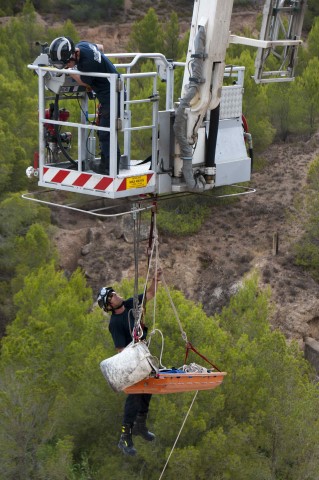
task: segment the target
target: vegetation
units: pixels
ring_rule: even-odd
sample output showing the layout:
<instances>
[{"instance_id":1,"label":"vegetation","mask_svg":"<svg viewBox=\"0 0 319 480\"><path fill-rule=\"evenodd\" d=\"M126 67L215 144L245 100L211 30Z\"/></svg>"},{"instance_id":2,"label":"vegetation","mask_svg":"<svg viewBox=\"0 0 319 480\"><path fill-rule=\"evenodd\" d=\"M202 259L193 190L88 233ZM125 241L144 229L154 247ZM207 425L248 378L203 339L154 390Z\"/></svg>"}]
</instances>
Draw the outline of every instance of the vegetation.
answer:
<instances>
[{"instance_id":1,"label":"vegetation","mask_svg":"<svg viewBox=\"0 0 319 480\"><path fill-rule=\"evenodd\" d=\"M26 276L23 287L15 296L17 314L2 342L0 403L3 414L0 421L1 473L6 480L33 479L77 479L134 478L157 479L194 394L183 394L153 397L150 422L157 434L157 443L150 445L136 438L139 458L128 460L119 455L116 443L120 428L123 396L112 392L105 382L98 368L100 360L113 354L114 348L107 330L107 321L99 309L91 310L91 295L80 272L75 272L69 280L50 263ZM182 472L185 478L232 478L237 479L274 478L291 480L303 478L316 479L319 462L318 393L311 374L296 345L287 346L282 334L270 330L268 320L270 313L268 293L259 291L257 278L251 277L219 317L207 318L200 306L188 301L177 290L170 293L189 339L202 353L228 372L222 387L210 392L200 392L165 474L168 479L174 479ZM183 364L184 346L166 291L159 290L155 326L163 331L165 338L164 362L167 366ZM131 282L125 282L119 287L126 296L134 290ZM154 354L159 354L161 341L155 336L151 345ZM147 316L147 323L152 327L153 319ZM190 361L200 362L197 356Z\"/></svg>"},{"instance_id":2,"label":"vegetation","mask_svg":"<svg viewBox=\"0 0 319 480\"><path fill-rule=\"evenodd\" d=\"M308 31L311 29L314 19L314 18L319 16L319 6L317 1L315 0L308 0L307 4L307 8L304 25L306 31Z\"/></svg>"},{"instance_id":3,"label":"vegetation","mask_svg":"<svg viewBox=\"0 0 319 480\"><path fill-rule=\"evenodd\" d=\"M0 140L0 165L1 169L0 190L0 198L10 192L22 191L30 185L25 173L26 168L32 163L34 152L37 148L38 140L38 115L37 82L33 72L27 68L28 63L32 62L39 53L39 48L36 44L37 41L48 41L63 33L72 36L77 39L75 28L69 21L60 30L54 29L45 32L36 22L36 18L32 3L28 0L20 17L15 18L6 25L0 29L0 58L1 70L0 74L3 94L0 101L0 123L1 127Z\"/></svg>"},{"instance_id":4,"label":"vegetation","mask_svg":"<svg viewBox=\"0 0 319 480\"><path fill-rule=\"evenodd\" d=\"M178 200L174 199L170 199L161 202L161 208L158 213L157 218L157 225L160 231L177 237L182 236L191 235L199 231L203 223L210 213L212 208L225 203L229 204L236 201L236 197L228 197L228 195L234 194L236 188L228 187L219 187L203 195L199 194L196 198L196 202L194 204L194 196L179 197Z\"/></svg>"},{"instance_id":5,"label":"vegetation","mask_svg":"<svg viewBox=\"0 0 319 480\"><path fill-rule=\"evenodd\" d=\"M301 265L310 271L315 279L319 281L319 245L318 241L319 235L319 156L310 165L308 173L308 185L305 202L302 206L302 212L304 228L304 233L296 245L295 249L296 253L296 264Z\"/></svg>"},{"instance_id":6,"label":"vegetation","mask_svg":"<svg viewBox=\"0 0 319 480\"><path fill-rule=\"evenodd\" d=\"M92 0L89 2L82 2L78 0L48 0L34 0L33 4L36 10L42 13L51 13L55 14L60 18L68 18L74 21L84 21L88 20L93 22L97 22L102 20L106 21L113 17L117 13L122 10L124 2L123 0ZM13 0L8 0L5 5L1 5L0 15L3 16L15 15L21 12L21 3Z\"/></svg>"},{"instance_id":7,"label":"vegetation","mask_svg":"<svg viewBox=\"0 0 319 480\"><path fill-rule=\"evenodd\" d=\"M57 268L57 255L51 243L50 213L47 209L21 199L21 191L37 187L26 179L24 171L31 162L37 143L37 81L26 66L38 53L35 41L49 41L59 34L68 34L77 40L76 28L69 20L61 29L44 30L36 23L34 6L27 0L21 13L15 10L17 3L8 1L2 8L2 14L22 13L0 28L0 54L2 90L0 116L0 164L1 168L0 229L1 276L0 441L1 456L0 477L9 480L53 480L158 479L193 396L189 394L153 397L149 424L158 436L154 445L135 439L139 454L137 459L124 459L116 447L125 396L112 393L99 371L99 362L115 352L107 328L107 319L98 308L92 308L92 294L80 270L69 277ZM268 479L284 480L317 479L319 463L318 387L296 344L287 345L282 334L269 328L269 320L272 313L269 292L259 290L257 276L252 276L219 316L207 317L201 306L187 300L178 290L170 292L189 339L200 351L228 373L222 386L214 391L199 394L165 473L166 479L186 478L231 480ZM257 150L261 151L277 136L285 140L291 133L310 135L318 126L319 105L317 80L318 70L319 22L316 18L299 66L299 79L284 91L275 85L256 87L250 78L254 59L252 50L239 47L229 49L229 63L240 62L247 66L245 108ZM319 159L310 166L305 236L297 250L297 261L311 270L318 279L318 211ZM164 363L168 366L183 364L184 349L167 293L164 289L158 292L156 323L148 312L147 323L161 329L165 336ZM169 56L180 60L187 38L176 43L177 15L171 14L164 41L163 27L151 8L133 31L132 47L143 50L141 30L156 29L158 45ZM182 200L178 205L171 203L167 210L173 210L175 225L179 222L181 233L203 219ZM127 297L133 290L132 282L124 281L118 288ZM200 197L201 215L210 208L211 198ZM159 354L161 343L156 334L151 345L154 354ZM79 4L64 2L63 7L81 12ZM61 2L45 2L49 9L63 8ZM142 122L147 112L136 110L137 121ZM45 8L41 2L34 2L36 9ZM117 2L109 2L109 9L115 8Z\"/></svg>"},{"instance_id":8,"label":"vegetation","mask_svg":"<svg viewBox=\"0 0 319 480\"><path fill-rule=\"evenodd\" d=\"M80 22L85 21L95 25L101 21L111 21L117 18L122 19L124 12L124 0L93 0L89 2L82 2L78 0L33 0L33 5L38 12L47 14L49 13L54 15L58 18L68 18L75 22ZM172 8L178 12L186 9L191 12L193 0L179 0L175 2L173 6L165 0L158 0L154 2L151 2L158 11L170 11ZM0 7L0 16L9 16L21 13L23 6L23 2L17 2L14 0L9 0L2 3ZM308 31L311 29L313 18L319 15L319 9L317 0L308 0L308 5L305 22L305 30ZM254 8L261 3L259 0L234 0L234 5L242 7ZM132 8L140 7L140 2L135 3L133 0ZM144 1L146 9L150 2Z\"/></svg>"},{"instance_id":9,"label":"vegetation","mask_svg":"<svg viewBox=\"0 0 319 480\"><path fill-rule=\"evenodd\" d=\"M0 202L0 268L1 272L0 291L0 336L2 337L5 331L5 326L14 318L15 310L12 300L12 295L21 288L23 279L25 275L50 260L55 259L55 253L50 242L47 231L50 223L50 213L48 209L22 199L19 194L10 194Z\"/></svg>"}]
</instances>

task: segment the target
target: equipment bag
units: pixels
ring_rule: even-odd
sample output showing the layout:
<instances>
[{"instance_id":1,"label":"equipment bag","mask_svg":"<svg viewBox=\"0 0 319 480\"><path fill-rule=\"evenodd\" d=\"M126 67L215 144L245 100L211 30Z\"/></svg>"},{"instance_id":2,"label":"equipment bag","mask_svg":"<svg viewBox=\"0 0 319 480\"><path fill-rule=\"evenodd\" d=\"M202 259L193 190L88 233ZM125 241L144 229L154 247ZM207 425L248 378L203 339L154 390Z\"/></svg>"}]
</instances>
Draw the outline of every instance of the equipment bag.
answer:
<instances>
[{"instance_id":1,"label":"equipment bag","mask_svg":"<svg viewBox=\"0 0 319 480\"><path fill-rule=\"evenodd\" d=\"M101 370L106 380L114 391L119 392L148 377L152 371L158 372L159 367L157 358L152 356L146 344L142 341L136 343L132 342L127 347L117 354L104 360L100 364Z\"/></svg>"}]
</instances>

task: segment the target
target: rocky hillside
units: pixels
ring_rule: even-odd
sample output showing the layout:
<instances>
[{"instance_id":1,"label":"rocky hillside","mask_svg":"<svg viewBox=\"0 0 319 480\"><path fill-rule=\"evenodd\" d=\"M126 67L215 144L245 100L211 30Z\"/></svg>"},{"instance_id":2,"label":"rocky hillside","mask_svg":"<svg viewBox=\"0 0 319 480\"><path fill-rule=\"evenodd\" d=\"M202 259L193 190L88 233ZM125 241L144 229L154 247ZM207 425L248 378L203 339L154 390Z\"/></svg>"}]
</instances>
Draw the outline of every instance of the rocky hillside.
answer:
<instances>
[{"instance_id":1,"label":"rocky hillside","mask_svg":"<svg viewBox=\"0 0 319 480\"><path fill-rule=\"evenodd\" d=\"M297 339L301 346L306 335L319 340L319 285L305 272L293 264L292 243L301 235L301 227L296 220L295 199L303 195L306 174L309 163L319 154L319 135L315 135L310 141L273 145L264 155L268 165L262 172L253 174L252 185L256 189L256 193L240 197L236 203L226 206L213 206L210 216L197 234L186 238L160 235L160 257L168 283L183 291L187 297L202 303L208 315L221 310L238 287L246 274L255 270L259 271L261 286L271 286L274 311L272 322L273 326L282 330L289 339ZM55 240L61 255L61 267L71 271L80 265L95 293L101 286L134 276L134 261L130 217L97 220L89 216L59 209L53 212L53 219L56 226ZM147 241L143 241L140 259L140 273L145 276ZM274 233L279 235L279 253L274 255L273 242Z\"/></svg>"},{"instance_id":2,"label":"rocky hillside","mask_svg":"<svg viewBox=\"0 0 319 480\"><path fill-rule=\"evenodd\" d=\"M125 6L123 14L118 16L115 21L98 25L78 24L79 38L103 44L106 52L118 53L127 51L126 46L128 42L132 24L142 18L150 7L155 8L160 19L163 23L173 9L178 13L181 37L188 31L191 23L193 2L178 1L166 3L164 7L162 2L159 0L152 2L140 2L132 0L125 0ZM257 35L256 26L256 18L263 11L260 5L253 9L238 8L233 10L231 25L231 29L232 33L238 33L248 29ZM50 15L37 16L39 21L44 26L59 26L66 20L57 18Z\"/></svg>"}]
</instances>

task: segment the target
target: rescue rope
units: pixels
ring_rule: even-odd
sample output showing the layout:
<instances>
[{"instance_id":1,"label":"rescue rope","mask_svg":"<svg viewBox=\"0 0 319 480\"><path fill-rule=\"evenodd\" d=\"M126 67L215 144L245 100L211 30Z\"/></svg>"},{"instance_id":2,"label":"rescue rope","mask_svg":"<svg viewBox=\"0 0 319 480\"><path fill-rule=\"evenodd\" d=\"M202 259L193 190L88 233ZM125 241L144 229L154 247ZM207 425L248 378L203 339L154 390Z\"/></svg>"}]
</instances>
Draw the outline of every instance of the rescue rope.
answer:
<instances>
[{"instance_id":1,"label":"rescue rope","mask_svg":"<svg viewBox=\"0 0 319 480\"><path fill-rule=\"evenodd\" d=\"M134 203L132 208L133 226L133 234L134 256L134 263L135 261L134 268L135 273L134 282L134 289L133 306L133 310L135 321L135 328L137 331L139 314L138 309L138 287L139 269L138 271L139 265L139 248L140 226L140 212L138 212L138 205Z\"/></svg>"},{"instance_id":2,"label":"rescue rope","mask_svg":"<svg viewBox=\"0 0 319 480\"><path fill-rule=\"evenodd\" d=\"M152 336L157 332L160 332L162 337L162 344L159 363L162 368L166 368L162 364L162 357L164 346L164 338L162 332L155 328L156 322L157 276L159 261L158 235L156 225L156 204L154 201L154 207L152 210L152 215L149 239L147 265L148 265L145 283L144 286L142 306L137 310L138 316L135 317L134 335L133 339L137 341L143 336L143 317L145 312L146 294L150 271L152 264L152 260L155 253L155 284L154 288L155 292L153 310L153 328L149 335L148 347L150 345ZM190 349L209 364L216 370L220 372L221 370L211 362L194 347L188 339L183 327L165 279L163 272L162 273L162 281L180 330L182 338L185 342L186 346L186 350L184 364L186 363ZM135 260L135 287L137 287L138 277L138 259L137 261L138 249L139 231L135 234L134 232Z\"/></svg>"},{"instance_id":3,"label":"rescue rope","mask_svg":"<svg viewBox=\"0 0 319 480\"><path fill-rule=\"evenodd\" d=\"M148 274L150 270L151 261L155 252L155 268L154 266L155 284L154 291L155 291L153 307L153 330L155 330L156 318L157 298L157 294L158 282L157 278L159 262L159 246L157 226L156 220L157 206L155 203L152 212L152 222L150 234L150 240L152 246L151 251L149 254L148 263Z\"/></svg>"},{"instance_id":4,"label":"rescue rope","mask_svg":"<svg viewBox=\"0 0 319 480\"><path fill-rule=\"evenodd\" d=\"M149 280L150 272L152 265L152 260L155 252L155 270L154 274L155 282L155 290L153 312L153 330L155 327L156 303L157 283L157 276L159 260L158 247L158 236L156 226L156 212L153 204L152 211L152 216L149 241L147 265L148 265L145 282L144 284L143 295L142 307L139 312L139 316L136 323L138 327L141 324L145 310L146 298L147 285ZM135 269L138 268L136 264L136 257L135 260Z\"/></svg>"},{"instance_id":5,"label":"rescue rope","mask_svg":"<svg viewBox=\"0 0 319 480\"><path fill-rule=\"evenodd\" d=\"M187 412L181 427L176 438L172 448L166 462L159 478L159 480L161 480L166 469L170 459L172 455L179 438L192 408L197 396L198 392L198 389L195 393L190 406Z\"/></svg>"},{"instance_id":6,"label":"rescue rope","mask_svg":"<svg viewBox=\"0 0 319 480\"><path fill-rule=\"evenodd\" d=\"M140 205L134 203L132 208L133 224L134 255L134 263L135 271L134 286L133 307L134 323L133 336L132 334L133 341L137 342L142 338L143 334L143 326L142 321L144 313L144 302L141 304L139 304L138 284L139 280L139 243L140 239L141 217ZM143 294L143 301L145 297L145 293Z\"/></svg>"},{"instance_id":7,"label":"rescue rope","mask_svg":"<svg viewBox=\"0 0 319 480\"><path fill-rule=\"evenodd\" d=\"M181 335L186 344L188 343L187 335L185 331L183 329L182 324L179 317L177 310L170 294L167 284L164 277L164 274L162 274L162 282L166 291L167 294L172 308L174 313L181 332Z\"/></svg>"},{"instance_id":8,"label":"rescue rope","mask_svg":"<svg viewBox=\"0 0 319 480\"><path fill-rule=\"evenodd\" d=\"M164 347L164 337L161 331L155 328L156 303L157 283L157 275L159 263L158 238L156 223L156 207L152 211L152 215L149 242L148 251L148 265L143 294L142 309L140 307L138 319L134 320L136 321L134 329L141 329L141 323L144 312L143 306L146 299L147 284L148 284L152 260L155 254L155 289L153 313L153 327L148 344L150 344L152 336L155 332L159 332L162 338L162 344L159 361L160 368L166 369L162 364L162 358ZM184 331L176 308L162 272L162 281L181 332L181 335L186 344L186 360L189 350L192 350L199 355L218 370L218 369L194 348L188 340L186 332ZM164 474L186 422L198 394L198 389L194 395L192 400L173 445L159 478L161 480ZM134 221L134 246L135 268L135 293L137 292L138 284L138 262L139 226L137 219L133 215ZM182 369L186 372L207 372L207 369L197 364L193 363L189 365L183 365ZM141 211L135 207L137 212ZM140 212L138 216L140 222Z\"/></svg>"},{"instance_id":9,"label":"rescue rope","mask_svg":"<svg viewBox=\"0 0 319 480\"><path fill-rule=\"evenodd\" d=\"M162 343L160 354L160 356L158 360L160 369L167 369L167 367L162 364L162 359L164 348L164 337L162 331L158 329L154 328L151 333L150 333L148 342L148 346L150 346L152 337L157 331L161 335Z\"/></svg>"},{"instance_id":10,"label":"rescue rope","mask_svg":"<svg viewBox=\"0 0 319 480\"><path fill-rule=\"evenodd\" d=\"M159 360L159 366L163 369L167 368L162 364L162 360L164 348L164 338L163 334L160 329L155 328L156 324L157 295L157 286L158 288L157 276L159 261L159 248L158 235L156 221L156 217L157 207L156 202L153 203L152 212L149 239L147 255L147 272L144 286L143 295L143 308L140 309L138 323L141 324L145 310L146 296L146 292L152 265L153 258L155 255L155 266L154 271L155 285L154 289L155 291L153 307L153 323L152 330L149 335L148 346L150 346L152 338L157 331L161 336L162 342Z\"/></svg>"}]
</instances>

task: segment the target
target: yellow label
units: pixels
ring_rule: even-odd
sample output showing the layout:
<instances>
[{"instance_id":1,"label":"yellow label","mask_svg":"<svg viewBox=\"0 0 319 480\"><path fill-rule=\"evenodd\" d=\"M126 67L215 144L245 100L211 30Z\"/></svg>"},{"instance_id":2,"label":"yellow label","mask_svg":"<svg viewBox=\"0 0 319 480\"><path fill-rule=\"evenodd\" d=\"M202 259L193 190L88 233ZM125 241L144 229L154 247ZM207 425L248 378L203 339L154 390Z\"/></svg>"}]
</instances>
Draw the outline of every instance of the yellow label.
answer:
<instances>
[{"instance_id":1,"label":"yellow label","mask_svg":"<svg viewBox=\"0 0 319 480\"><path fill-rule=\"evenodd\" d=\"M143 175L143 176L130 177L126 179L126 188L129 189L141 188L147 186L147 175Z\"/></svg>"}]
</instances>

